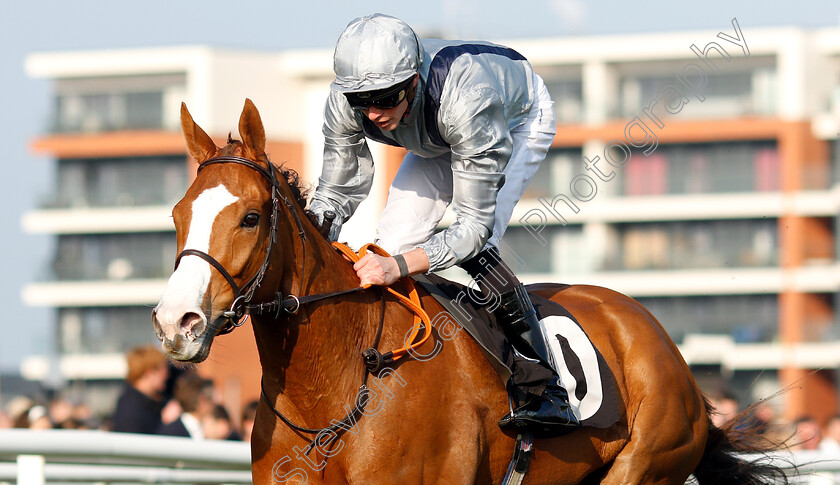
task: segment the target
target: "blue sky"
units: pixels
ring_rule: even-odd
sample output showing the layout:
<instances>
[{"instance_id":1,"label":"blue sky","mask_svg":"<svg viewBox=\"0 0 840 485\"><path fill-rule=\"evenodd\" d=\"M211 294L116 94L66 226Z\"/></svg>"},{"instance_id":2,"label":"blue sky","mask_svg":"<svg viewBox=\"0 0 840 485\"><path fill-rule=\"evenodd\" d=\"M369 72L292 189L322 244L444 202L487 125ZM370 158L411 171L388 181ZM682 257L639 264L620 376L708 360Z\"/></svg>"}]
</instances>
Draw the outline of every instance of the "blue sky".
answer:
<instances>
[{"instance_id":1,"label":"blue sky","mask_svg":"<svg viewBox=\"0 0 840 485\"><path fill-rule=\"evenodd\" d=\"M645 2L624 2L600 0L523 0L515 4L509 0L427 0L422 2L370 1L348 2L338 0L302 2L274 0L229 2L217 0L145 0L141 2L82 0L63 1L31 0L4 4L4 20L0 35L0 128L6 145L0 189L3 208L0 219L4 231L0 263L4 275L0 281L0 302L5 314L0 327L0 369L16 368L21 358L29 354L46 352L52 344L51 313L44 309L24 307L19 295L24 284L44 278L49 264L50 238L22 234L20 217L46 197L52 185L52 161L28 153L27 142L46 127L49 115L49 83L26 78L23 68L25 56L32 52L196 44L269 50L331 46L345 25L354 17L378 11L401 17L422 34L441 34L456 38L494 39L706 29L729 32L731 19L736 16L746 36L751 28L782 25L812 27L840 25L840 3L835 0L811 0L804 2L754 0L693 2L672 0L649 0Z\"/></svg>"}]
</instances>

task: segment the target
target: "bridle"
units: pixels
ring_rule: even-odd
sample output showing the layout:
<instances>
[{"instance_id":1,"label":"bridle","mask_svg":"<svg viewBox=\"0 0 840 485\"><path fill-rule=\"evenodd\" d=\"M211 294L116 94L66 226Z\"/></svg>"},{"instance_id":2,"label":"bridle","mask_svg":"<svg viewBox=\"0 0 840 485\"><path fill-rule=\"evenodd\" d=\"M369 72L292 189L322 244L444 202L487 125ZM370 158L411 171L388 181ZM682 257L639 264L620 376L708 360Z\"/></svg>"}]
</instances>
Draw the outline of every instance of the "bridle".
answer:
<instances>
[{"instance_id":1,"label":"bridle","mask_svg":"<svg viewBox=\"0 0 840 485\"><path fill-rule=\"evenodd\" d=\"M227 334L244 323L248 315L274 313L275 319L279 318L281 312L290 315L296 314L303 305L317 301L366 290L368 286L360 286L340 291L321 293L299 297L292 294L284 295L278 290L271 301L260 303L252 303L253 296L261 284L269 267L271 254L277 241L278 225L281 203L286 206L293 216L302 242L302 258L299 288L299 294L303 287L306 256L306 237L303 224L293 202L281 194L275 167L269 163L267 169L252 160L235 156L221 156L208 159L199 165L198 172L209 165L229 163L240 164L256 171L269 182L271 189L271 214L269 222L269 235L264 259L260 268L241 288L221 263L206 252L193 249L185 249L176 257L175 270L184 256L196 256L206 261L222 275L234 291L234 299L229 310L222 314L226 321L225 325L217 331L217 335ZM393 357L394 351L382 354L377 350L384 326L385 310L385 299L380 286L375 288L380 291L381 307L379 325L373 346L362 353L365 371L359 392L364 392L368 390L366 383L369 374L379 372L384 366L393 362L400 357ZM280 412L269 399L261 382L261 396L272 410L284 423L297 432L318 435L310 443L306 450L307 455L317 443L317 438L323 431L334 431L346 428L364 408L364 403L357 403L340 422L334 420L328 427L317 429L307 428L293 423Z\"/></svg>"},{"instance_id":2,"label":"bridle","mask_svg":"<svg viewBox=\"0 0 840 485\"><path fill-rule=\"evenodd\" d=\"M240 164L258 172L269 182L271 189L271 213L269 223L269 235L263 262L253 277L240 287L220 262L206 252L194 249L185 249L176 257L175 270L184 256L196 256L204 260L217 270L225 279L233 290L234 298L230 308L222 314L226 322L216 335L227 334L243 324L249 315L259 315L271 313L278 319L282 313L290 315L296 314L303 305L316 301L365 290L367 287L355 287L341 291L315 294L301 297L296 296L292 293L284 296L281 291L276 292L272 300L260 303L252 303L253 297L263 280L270 264L271 253L277 241L279 215L282 202L293 216L302 244L301 273L298 294L302 288L304 279L303 274L306 262L306 236L301 218L292 201L280 193L280 187L274 166L269 163L269 170L259 164L246 158L234 156L220 156L206 160L199 165L198 172L209 165L229 163Z\"/></svg>"},{"instance_id":3,"label":"bridle","mask_svg":"<svg viewBox=\"0 0 840 485\"><path fill-rule=\"evenodd\" d=\"M197 174L209 165L229 163L236 163L247 167L257 172L269 182L271 190L271 213L269 223L269 235L264 258L261 267L241 288L224 266L208 253L194 249L185 249L176 257L175 270L179 266L181 259L185 256L196 256L206 261L222 275L234 291L234 300L229 310L223 313L226 323L219 331L218 335L230 333L233 329L242 325L252 309L262 314L261 305L251 305L253 297L263 280L270 264L271 253L277 240L279 214L281 201L287 207L294 217L300 238L305 242L306 237L301 220L291 201L280 193L280 189L275 169L269 164L270 169L266 169L257 163L246 158L234 156L221 156L207 159L198 166ZM282 308L290 313L296 313L300 306L298 299L292 296L291 304L287 304L283 298L279 303L278 308ZM305 243L304 248L303 264L305 264Z\"/></svg>"}]
</instances>

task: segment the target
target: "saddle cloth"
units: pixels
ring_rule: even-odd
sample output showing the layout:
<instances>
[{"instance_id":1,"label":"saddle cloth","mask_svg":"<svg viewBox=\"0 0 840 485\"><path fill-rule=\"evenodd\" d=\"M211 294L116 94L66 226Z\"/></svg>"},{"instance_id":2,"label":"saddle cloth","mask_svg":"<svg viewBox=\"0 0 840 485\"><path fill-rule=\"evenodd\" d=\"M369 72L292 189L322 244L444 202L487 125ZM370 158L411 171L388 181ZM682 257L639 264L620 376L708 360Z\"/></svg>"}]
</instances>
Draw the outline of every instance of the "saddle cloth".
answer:
<instances>
[{"instance_id":1,"label":"saddle cloth","mask_svg":"<svg viewBox=\"0 0 840 485\"><path fill-rule=\"evenodd\" d=\"M599 428L606 428L618 420L618 397L616 381L600 352L594 346L574 316L560 305L550 300L531 294L531 299L537 312L543 334L551 352L551 364L568 392L570 404L583 425ZM495 318L485 308L493 302L480 303L475 297L476 292L462 285L432 274L413 276L414 280L433 296L446 310L451 318L470 334L483 350L485 355L504 383L511 377L511 371L505 363L511 358L494 340L498 339Z\"/></svg>"}]
</instances>

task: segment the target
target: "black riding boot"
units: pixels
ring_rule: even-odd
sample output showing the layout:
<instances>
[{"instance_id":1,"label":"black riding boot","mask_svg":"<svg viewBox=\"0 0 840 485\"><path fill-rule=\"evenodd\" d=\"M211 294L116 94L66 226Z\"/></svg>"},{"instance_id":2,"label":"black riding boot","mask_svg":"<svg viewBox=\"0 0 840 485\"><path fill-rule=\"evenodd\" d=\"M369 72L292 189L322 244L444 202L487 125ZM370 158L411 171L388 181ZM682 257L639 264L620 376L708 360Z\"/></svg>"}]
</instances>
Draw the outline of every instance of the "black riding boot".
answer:
<instances>
[{"instance_id":1,"label":"black riding boot","mask_svg":"<svg viewBox=\"0 0 840 485\"><path fill-rule=\"evenodd\" d=\"M527 428L545 435L558 435L570 432L580 426L579 420L570 407L568 393L561 384L558 376L555 374L546 384L543 393L538 396L532 396L531 400L499 420L499 425L502 429L511 428ZM494 313L511 341L514 348L527 357L534 358L550 368L550 358L548 349L541 331L534 307L523 285L519 283L512 289L500 295L500 306Z\"/></svg>"},{"instance_id":2,"label":"black riding boot","mask_svg":"<svg viewBox=\"0 0 840 485\"><path fill-rule=\"evenodd\" d=\"M500 295L498 307L493 313L511 345L522 355L535 361L532 367L545 368L538 373L548 376L544 382L544 386L532 386L541 390L533 390L528 394L530 400L499 420L500 428L527 428L542 435L560 435L571 431L579 427L579 421L570 408L567 391L561 386L559 378L550 364L549 353L540 330L534 307L524 287L508 266L502 261L497 249L491 248L481 252L461 265L476 281L483 293Z\"/></svg>"}]
</instances>

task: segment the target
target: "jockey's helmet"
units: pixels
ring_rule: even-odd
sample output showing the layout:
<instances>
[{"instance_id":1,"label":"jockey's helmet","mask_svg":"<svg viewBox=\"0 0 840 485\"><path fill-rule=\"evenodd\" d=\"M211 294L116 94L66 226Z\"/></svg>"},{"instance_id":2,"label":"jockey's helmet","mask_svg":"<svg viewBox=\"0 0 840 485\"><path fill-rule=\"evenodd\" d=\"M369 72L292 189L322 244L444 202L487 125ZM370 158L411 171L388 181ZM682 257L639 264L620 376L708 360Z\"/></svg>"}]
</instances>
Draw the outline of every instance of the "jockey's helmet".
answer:
<instances>
[{"instance_id":1,"label":"jockey's helmet","mask_svg":"<svg viewBox=\"0 0 840 485\"><path fill-rule=\"evenodd\" d=\"M354 19L345 29L337 41L334 56L334 70L336 77L331 85L331 89L344 93L353 107L363 107L372 104L386 108L395 106L404 99L405 93L423 61L424 53L422 45L413 30L402 20L382 14L375 14Z\"/></svg>"}]
</instances>

